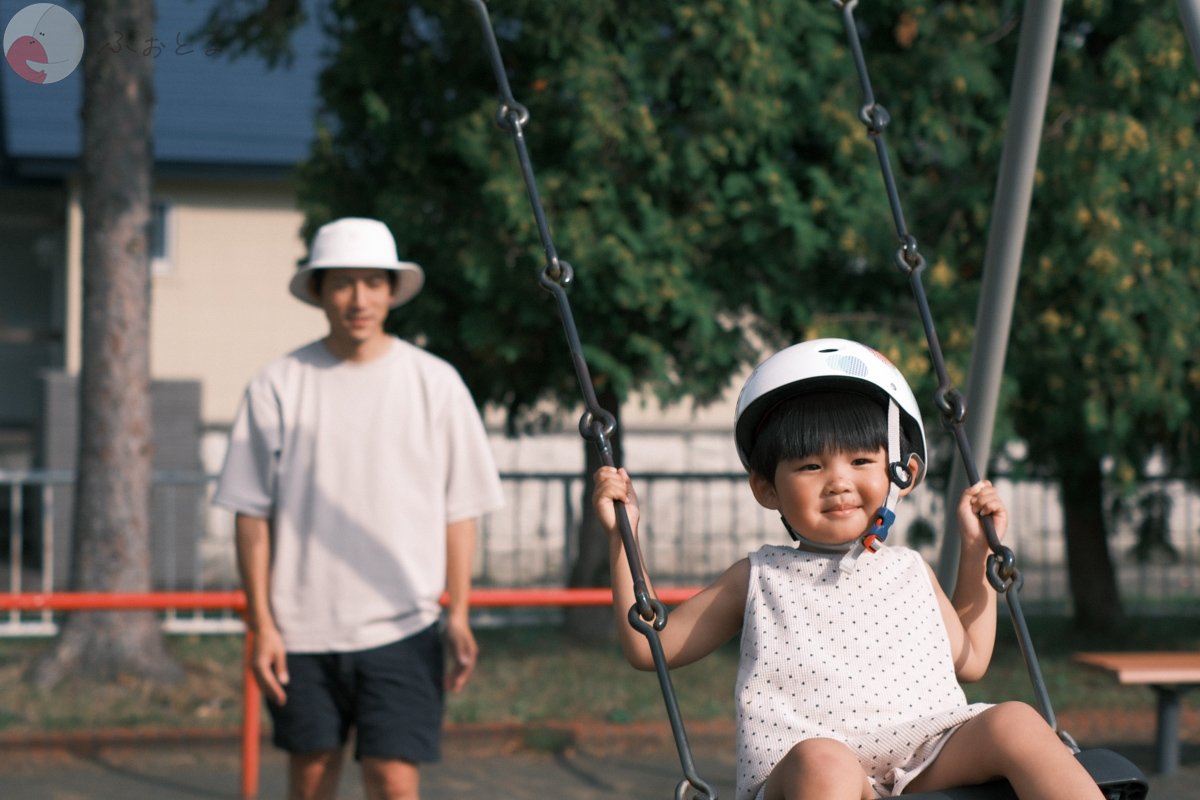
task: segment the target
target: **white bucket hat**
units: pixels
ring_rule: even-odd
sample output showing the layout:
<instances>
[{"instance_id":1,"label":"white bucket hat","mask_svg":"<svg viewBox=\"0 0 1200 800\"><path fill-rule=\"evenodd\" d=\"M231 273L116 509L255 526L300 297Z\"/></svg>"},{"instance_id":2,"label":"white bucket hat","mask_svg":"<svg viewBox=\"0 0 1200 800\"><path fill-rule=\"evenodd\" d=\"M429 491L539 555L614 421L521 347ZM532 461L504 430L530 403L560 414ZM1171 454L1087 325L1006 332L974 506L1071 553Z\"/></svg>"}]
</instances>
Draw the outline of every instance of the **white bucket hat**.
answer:
<instances>
[{"instance_id":1,"label":"white bucket hat","mask_svg":"<svg viewBox=\"0 0 1200 800\"><path fill-rule=\"evenodd\" d=\"M310 278L314 270L341 268L372 268L390 270L398 273L390 307L395 308L412 299L422 288L424 281L423 269L414 262L399 261L394 238L385 224L375 219L347 217L330 222L320 227L313 239L309 259L301 265L290 281L289 290L294 297L310 305L320 307L320 300L311 291Z\"/></svg>"}]
</instances>

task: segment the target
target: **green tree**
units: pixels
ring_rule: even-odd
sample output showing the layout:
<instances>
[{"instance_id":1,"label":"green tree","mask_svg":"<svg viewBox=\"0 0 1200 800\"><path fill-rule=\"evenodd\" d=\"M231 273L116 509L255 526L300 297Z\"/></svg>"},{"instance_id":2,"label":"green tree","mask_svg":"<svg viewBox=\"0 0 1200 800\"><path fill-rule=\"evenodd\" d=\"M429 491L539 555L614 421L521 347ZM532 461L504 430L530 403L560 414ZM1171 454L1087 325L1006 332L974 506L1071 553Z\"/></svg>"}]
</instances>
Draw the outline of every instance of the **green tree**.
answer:
<instances>
[{"instance_id":1,"label":"green tree","mask_svg":"<svg viewBox=\"0 0 1200 800\"><path fill-rule=\"evenodd\" d=\"M849 335L874 344L898 362L929 411L933 383L907 281L892 264L897 241L875 154L857 114L863 98L836 11L821 3L703 0L676 4L513 0L491 9L516 97L533 112L525 131L558 250L578 270L571 297L603 404L614 412L633 389L650 390L666 401L711 401L757 350L816 335ZM1196 88L1180 28L1170 7L1086 3L1069 17L1059 58L1031 225L997 443L1017 434L1029 442L1029 469L1062 485L1076 613L1085 624L1120 618L1098 483L1110 457L1120 481L1134 480L1153 451L1195 465L1198 371L1184 334L1195 327L1198 281L1190 250L1195 179L1189 155ZM323 132L300 177L311 225L344 213L373 214L391 224L407 254L426 265L431 289L421 303L401 310L391 325L457 363L479 398L506 406L514 431L534 418L534 409L572 407L579 396L554 310L534 278L545 260L510 144L492 122L498 100L477 24L467 3L341 1L325 13L334 48L321 84ZM929 262L923 278L956 386L964 382L1022 6L879 0L856 12L876 95L895 119L887 134L908 225ZM576 574L580 583L602 580L602 555ZM296 22L285 0L270 0L275 19ZM930 425L938 452L947 455L947 441ZM281 37L265 36L277 58Z\"/></svg>"},{"instance_id":2,"label":"green tree","mask_svg":"<svg viewBox=\"0 0 1200 800\"><path fill-rule=\"evenodd\" d=\"M517 96L533 114L526 134L559 253L577 269L570 296L602 405L619 416L620 404L635 389L649 389L664 401L709 402L724 392L735 369L755 356L739 324L743 321L733 290L777 251L779 239L795 240L802 204L785 184L778 144L790 139L783 83L795 70L786 49L761 46L777 19L751 3L729 4L725 13L659 4L516 2L494 18ZM498 93L469 4L406 3L400 12L369 3L344 3L333 10L337 49L322 79L322 103L330 122L302 174L304 201L313 222L346 213L368 213L388 221L409 255L428 266L427 296L392 319L394 330L419 338L458 366L479 398L504 405L515 430L544 399L563 409L577 406L579 395L555 307L535 279L545 259L510 144L494 122ZM585 520L572 585L602 585L608 581L605 539ZM770 190L784 209L760 213L756 199ZM733 223L731 217L753 217L763 223ZM827 35L834 19L816 27ZM589 446L588 475L596 465Z\"/></svg>"},{"instance_id":3,"label":"green tree","mask_svg":"<svg viewBox=\"0 0 1200 800\"><path fill-rule=\"evenodd\" d=\"M1030 445L1030 461L1061 482L1072 590L1077 620L1091 628L1105 629L1121 619L1122 609L1111 569L1103 489L1129 490L1157 453L1179 474L1195 478L1200 437L1200 359L1193 334L1200 322L1200 246L1193 235L1200 223L1196 145L1196 108L1200 84L1175 6L1143 2L1087 4L1069 10L1066 36L1060 48L1043 154L1012 345L1013 354L1034 354L1011 359L1010 373L1019 387L1011 407L1017 431Z\"/></svg>"},{"instance_id":4,"label":"green tree","mask_svg":"<svg viewBox=\"0 0 1200 800\"><path fill-rule=\"evenodd\" d=\"M1197 183L1195 156L1197 78L1176 8L1143 2L1085 4L1067 9L1058 51L1007 364L998 443L1015 435L1029 444L1026 469L1059 483L1074 613L1083 628L1109 630L1124 616L1107 539L1111 523L1104 506L1105 490L1127 492L1143 474L1151 457L1159 454L1177 474L1195 477L1200 425L1200 362L1190 335L1200 321L1200 269L1196 267ZM974 301L1006 111L1019 11L954 4L905 3L887 8L872 3L862 24L877 95L898 119L891 131L909 223L932 261L925 280L955 378L962 376ZM860 297L853 307L871 307Z\"/></svg>"},{"instance_id":5,"label":"green tree","mask_svg":"<svg viewBox=\"0 0 1200 800\"><path fill-rule=\"evenodd\" d=\"M1111 522L1104 503L1105 491L1129 492L1156 454L1179 475L1195 477L1200 413L1200 362L1190 334L1200 321L1200 269L1196 267L1197 181L1195 161L1196 101L1200 88L1176 8L1145 3L1087 3L1067 9L1056 63L1008 358L999 443L1014 435L1028 443L1027 471L1059 483L1074 615L1082 627L1103 631L1121 622L1123 611L1108 543ZM948 355L959 360L970 332L970 318L962 313L977 281L1013 63L1017 17L1003 17L998 9L906 3L904 9L873 8L882 24L866 21L868 59L878 80L877 94L898 118L892 133L912 228L933 255L926 282ZM913 33L907 53L902 37L869 35L880 28ZM951 372L962 375L961 360Z\"/></svg>"},{"instance_id":6,"label":"green tree","mask_svg":"<svg viewBox=\"0 0 1200 800\"><path fill-rule=\"evenodd\" d=\"M525 131L559 252L579 269L570 295L603 405L616 413L633 389L651 390L663 401L708 402L727 388L731 374L761 351L752 341L777 345L820 333L848 333L882 346L910 371L926 372L919 328L904 278L889 266L894 243L876 162L857 116L858 87L837 14L823 5L741 0L684 4L542 3L529 0L493 12L515 93L533 114ZM330 13L337 48L320 86L327 126L302 175L304 201L313 224L344 213L368 213L389 221L409 255L430 266L429 296L393 318L394 330L419 338L458 365L480 398L505 405L515 429L543 399L569 409L579 396L554 309L533 280L545 259L510 145L495 125L496 88L469 5L409 3L399 12L369 3L340 3ZM920 134L901 150L918 175L921 220L969 196L976 217L941 224L942 239L986 220L988 184L968 184L963 165L978 155L965 134L1002 119L1003 86L991 72L1004 56L985 42L960 54L963 42L1004 28L994 17L942 14L931 42L940 61L938 83L929 84L928 65L910 53L920 20L897 5L875 7L864 25L894 85L923 85ZM585 519L572 585L595 585L607 581L605 544ZM959 272L940 262L934 271L943 296L957 297L978 273L979 257ZM950 99L971 113L961 123L944 121L936 102ZM975 87L959 86L963 72L979 77ZM968 341L961 312L956 342Z\"/></svg>"}]
</instances>

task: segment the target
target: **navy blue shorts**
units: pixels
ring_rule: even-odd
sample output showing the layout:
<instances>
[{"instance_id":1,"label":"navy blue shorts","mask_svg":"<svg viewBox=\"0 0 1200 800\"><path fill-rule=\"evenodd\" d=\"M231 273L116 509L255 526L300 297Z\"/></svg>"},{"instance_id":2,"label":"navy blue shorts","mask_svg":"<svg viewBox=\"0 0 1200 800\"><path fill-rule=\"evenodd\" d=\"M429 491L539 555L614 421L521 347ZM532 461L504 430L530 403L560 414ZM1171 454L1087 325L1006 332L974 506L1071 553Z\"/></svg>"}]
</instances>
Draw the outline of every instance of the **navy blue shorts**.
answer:
<instances>
[{"instance_id":1,"label":"navy blue shorts","mask_svg":"<svg viewBox=\"0 0 1200 800\"><path fill-rule=\"evenodd\" d=\"M351 727L356 731L355 759L366 757L404 760L415 763L439 761L444 702L444 666L442 640L437 624L403 640L368 650L344 653L290 653L286 656L290 681L284 688L288 699L282 707L267 701L274 725L273 744L290 753L307 753L340 749L347 741Z\"/></svg>"}]
</instances>

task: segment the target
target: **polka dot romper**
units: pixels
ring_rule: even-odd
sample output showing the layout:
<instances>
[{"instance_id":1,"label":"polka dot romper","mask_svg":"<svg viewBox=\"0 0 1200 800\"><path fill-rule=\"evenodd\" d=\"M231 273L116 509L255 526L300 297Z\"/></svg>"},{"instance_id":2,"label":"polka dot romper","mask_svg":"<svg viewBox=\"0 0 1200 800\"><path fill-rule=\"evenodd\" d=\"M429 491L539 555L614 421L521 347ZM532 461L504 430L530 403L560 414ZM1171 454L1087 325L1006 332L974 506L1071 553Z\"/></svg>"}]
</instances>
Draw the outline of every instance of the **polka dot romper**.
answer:
<instances>
[{"instance_id":1,"label":"polka dot romper","mask_svg":"<svg viewBox=\"0 0 1200 800\"><path fill-rule=\"evenodd\" d=\"M855 752L879 797L895 796L932 761L955 728L987 708L987 704L968 704L955 675L949 642L926 564L917 552L892 546L861 556L853 572L839 572L840 555L814 553L783 546L765 546L750 555L751 571L741 639L741 655L735 692L737 704L737 800L760 798L771 770L798 741L817 736L839 739Z\"/></svg>"}]
</instances>

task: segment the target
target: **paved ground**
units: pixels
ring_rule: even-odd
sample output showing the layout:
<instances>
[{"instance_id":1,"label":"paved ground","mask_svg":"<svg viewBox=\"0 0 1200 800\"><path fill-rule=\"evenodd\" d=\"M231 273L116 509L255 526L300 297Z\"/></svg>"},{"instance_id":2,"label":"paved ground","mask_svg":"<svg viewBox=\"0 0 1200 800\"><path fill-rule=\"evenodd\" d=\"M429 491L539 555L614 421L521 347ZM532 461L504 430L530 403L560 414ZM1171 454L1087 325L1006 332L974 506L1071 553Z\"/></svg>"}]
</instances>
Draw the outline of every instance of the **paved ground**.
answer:
<instances>
[{"instance_id":1,"label":"paved ground","mask_svg":"<svg viewBox=\"0 0 1200 800\"><path fill-rule=\"evenodd\" d=\"M449 732L444 763L425 769L423 798L434 800L483 797L519 800L611 800L615 798L671 799L683 772L663 725L644 728L612 727L601 730L541 730L529 731L461 729ZM75 745L71 748L7 746L0 753L0 799L14 800L236 800L240 794L239 743L229 741ZM698 772L722 798L733 798L732 736L727 726L706 728L688 727ZM1183 767L1171 776L1151 776L1151 800L1200 800L1200 742L1190 739L1183 749ZM263 748L259 796L265 800L284 797L284 760L268 746ZM1140 734L1139 741L1107 743L1151 774L1154 747ZM364 800L356 774L344 775L340 800ZM1085 748L1098 744L1083 740Z\"/></svg>"}]
</instances>

